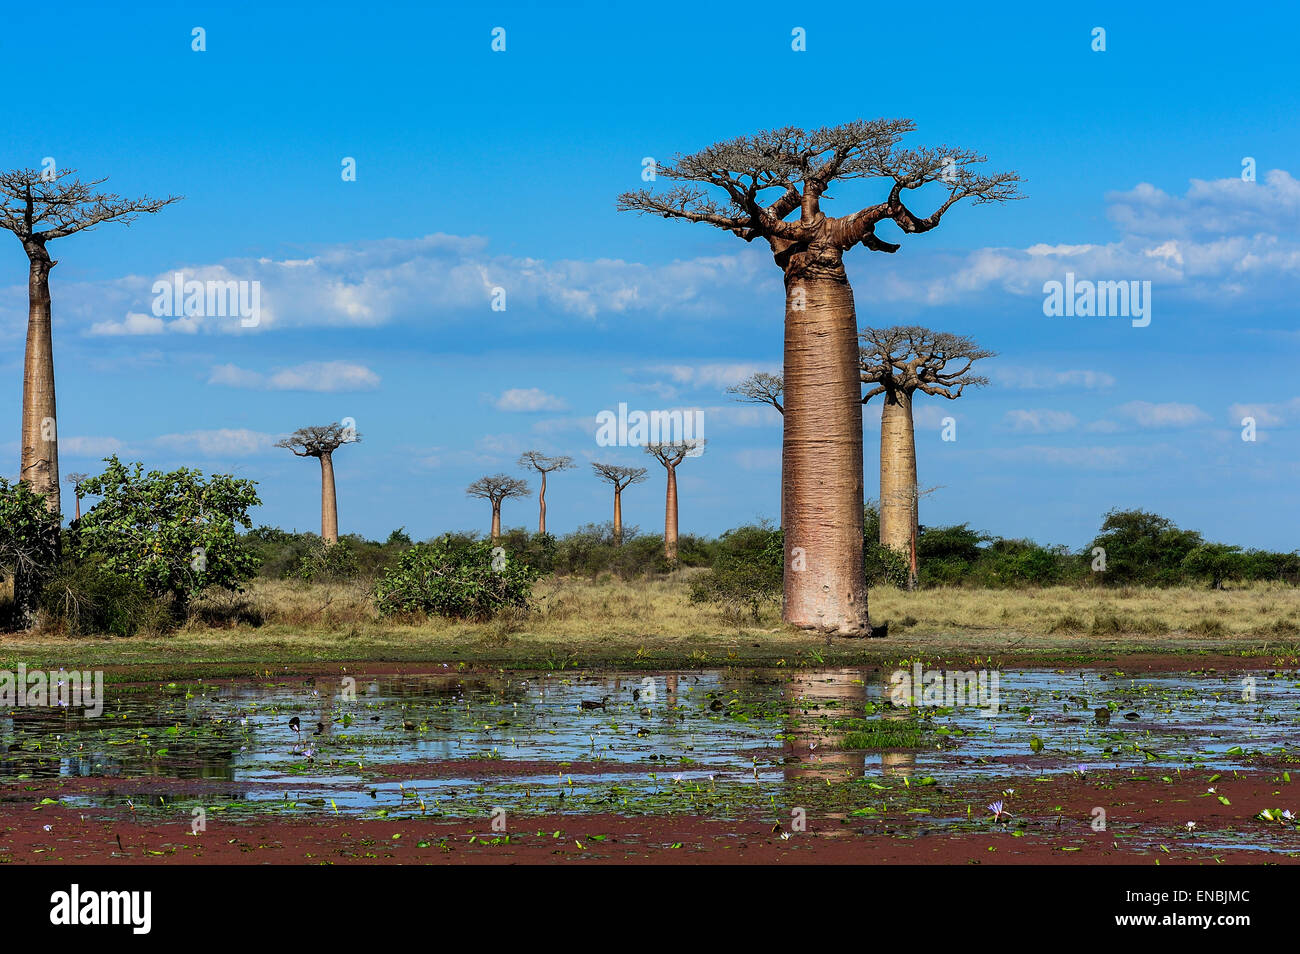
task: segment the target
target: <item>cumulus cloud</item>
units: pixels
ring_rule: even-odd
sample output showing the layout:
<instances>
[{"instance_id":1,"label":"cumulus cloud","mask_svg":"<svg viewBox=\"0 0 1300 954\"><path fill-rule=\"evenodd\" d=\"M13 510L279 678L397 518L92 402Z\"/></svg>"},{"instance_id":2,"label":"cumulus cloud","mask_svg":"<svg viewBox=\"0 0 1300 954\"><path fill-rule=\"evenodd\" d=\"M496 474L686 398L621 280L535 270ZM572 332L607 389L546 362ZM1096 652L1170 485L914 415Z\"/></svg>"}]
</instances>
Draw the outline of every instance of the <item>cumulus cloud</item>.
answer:
<instances>
[{"instance_id":1,"label":"cumulus cloud","mask_svg":"<svg viewBox=\"0 0 1300 954\"><path fill-rule=\"evenodd\" d=\"M494 405L499 411L515 412L562 411L569 405L562 399L535 387L507 389L495 400Z\"/></svg>"},{"instance_id":2,"label":"cumulus cloud","mask_svg":"<svg viewBox=\"0 0 1300 954\"><path fill-rule=\"evenodd\" d=\"M1002 387L1025 390L1077 389L1095 390L1107 389L1115 386L1116 380L1110 373L1094 370L1052 370L1039 368L1006 367L993 369L990 376L995 384Z\"/></svg>"},{"instance_id":3,"label":"cumulus cloud","mask_svg":"<svg viewBox=\"0 0 1300 954\"><path fill-rule=\"evenodd\" d=\"M162 435L154 441L160 447L187 454L196 454L206 457L227 457L250 456L268 449L273 445L276 438L272 435L245 429L212 429Z\"/></svg>"},{"instance_id":4,"label":"cumulus cloud","mask_svg":"<svg viewBox=\"0 0 1300 954\"><path fill-rule=\"evenodd\" d=\"M1004 418L1005 422L1015 431L1033 433L1059 433L1074 429L1078 424L1077 418L1069 412L1043 409L1016 409L1007 412Z\"/></svg>"},{"instance_id":5,"label":"cumulus cloud","mask_svg":"<svg viewBox=\"0 0 1300 954\"><path fill-rule=\"evenodd\" d=\"M1188 427L1209 419L1207 414L1194 405L1174 402L1156 403L1141 401L1131 401L1115 409L1115 414L1136 424L1140 427L1154 429Z\"/></svg>"},{"instance_id":6,"label":"cumulus cloud","mask_svg":"<svg viewBox=\"0 0 1300 954\"><path fill-rule=\"evenodd\" d=\"M1238 426L1244 417L1253 417L1258 426L1283 426L1300 422L1300 396L1285 402L1275 403L1233 403L1228 410L1233 424Z\"/></svg>"},{"instance_id":7,"label":"cumulus cloud","mask_svg":"<svg viewBox=\"0 0 1300 954\"><path fill-rule=\"evenodd\" d=\"M333 393L370 390L379 387L381 377L364 365L343 361L309 362L289 367L278 368L267 374L241 368L233 364L218 365L213 368L207 383L239 388L279 391L301 391L321 393Z\"/></svg>"}]
</instances>

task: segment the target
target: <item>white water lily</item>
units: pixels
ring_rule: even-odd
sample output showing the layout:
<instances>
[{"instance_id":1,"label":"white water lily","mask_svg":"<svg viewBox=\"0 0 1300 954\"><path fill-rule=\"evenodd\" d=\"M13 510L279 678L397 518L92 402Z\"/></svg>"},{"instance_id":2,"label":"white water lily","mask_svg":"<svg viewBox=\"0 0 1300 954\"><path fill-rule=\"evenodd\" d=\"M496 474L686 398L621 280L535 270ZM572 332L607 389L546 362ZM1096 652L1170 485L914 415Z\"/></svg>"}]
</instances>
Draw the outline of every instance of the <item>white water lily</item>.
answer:
<instances>
[{"instance_id":1,"label":"white water lily","mask_svg":"<svg viewBox=\"0 0 1300 954\"><path fill-rule=\"evenodd\" d=\"M1194 830L1197 827L1195 821L1188 821L1185 826L1189 832Z\"/></svg>"}]
</instances>

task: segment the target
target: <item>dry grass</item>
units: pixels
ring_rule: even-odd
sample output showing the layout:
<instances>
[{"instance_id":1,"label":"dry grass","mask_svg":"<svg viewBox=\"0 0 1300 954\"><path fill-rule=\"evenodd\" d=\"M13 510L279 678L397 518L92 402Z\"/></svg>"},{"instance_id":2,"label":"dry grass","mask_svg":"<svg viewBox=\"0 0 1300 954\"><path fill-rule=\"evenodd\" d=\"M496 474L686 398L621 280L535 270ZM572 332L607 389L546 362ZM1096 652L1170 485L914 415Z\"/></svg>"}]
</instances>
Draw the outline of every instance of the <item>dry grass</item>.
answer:
<instances>
[{"instance_id":1,"label":"dry grass","mask_svg":"<svg viewBox=\"0 0 1300 954\"><path fill-rule=\"evenodd\" d=\"M849 662L922 653L948 653L1094 655L1100 652L1228 652L1289 653L1300 643L1300 589L1265 585L1216 592L1205 589L1098 589L985 590L952 588L909 593L883 588L871 592L872 621L890 623L887 640L834 640L783 626L776 603L766 606L759 621L735 626L717 610L688 602L689 571L663 579L634 581L563 578L542 580L535 589L535 606L528 614L506 614L488 623L465 623L436 618L393 620L376 615L361 584L313 585L259 581L243 593L200 602L187 626L173 635L112 640L73 640L37 633L0 639L0 660L82 660L95 663L294 662L341 660L447 660L519 666L626 665L704 665L718 663Z\"/></svg>"}]
</instances>

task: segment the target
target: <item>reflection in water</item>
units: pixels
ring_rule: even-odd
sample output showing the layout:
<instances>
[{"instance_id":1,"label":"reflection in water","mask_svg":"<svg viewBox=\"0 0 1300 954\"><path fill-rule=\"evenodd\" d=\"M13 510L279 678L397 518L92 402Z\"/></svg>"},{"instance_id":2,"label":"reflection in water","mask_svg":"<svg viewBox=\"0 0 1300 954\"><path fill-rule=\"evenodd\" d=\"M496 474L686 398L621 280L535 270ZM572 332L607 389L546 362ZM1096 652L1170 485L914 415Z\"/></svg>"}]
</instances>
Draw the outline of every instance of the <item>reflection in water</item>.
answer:
<instances>
[{"instance_id":1,"label":"reflection in water","mask_svg":"<svg viewBox=\"0 0 1300 954\"><path fill-rule=\"evenodd\" d=\"M341 810L372 809L380 792L402 798L416 786L429 800L490 785L573 792L651 786L789 782L812 777L1014 775L1135 766L1187 766L1211 759L1220 770L1240 766L1236 751L1272 750L1288 744L1300 707L1300 686L1292 673L1258 674L1257 700L1243 702L1236 674L1169 674L1134 679L1092 670L1017 670L1001 672L1001 709L987 718L976 705L912 710L889 707L889 670L840 668L820 670L716 670L650 675L643 673L408 673L364 678L351 699L337 676L276 684L233 680L199 686L107 687L104 716L90 720L80 710L19 708L0 713L0 778L138 779L137 794L111 796L150 804L149 779L214 780L230 800L332 802ZM844 749L850 719L916 720L925 727L917 749L885 752ZM1105 707L1115 716L1099 725L1094 710ZM1042 741L1042 754L1030 753L1031 737ZM289 727L297 716L301 735Z\"/></svg>"}]
</instances>

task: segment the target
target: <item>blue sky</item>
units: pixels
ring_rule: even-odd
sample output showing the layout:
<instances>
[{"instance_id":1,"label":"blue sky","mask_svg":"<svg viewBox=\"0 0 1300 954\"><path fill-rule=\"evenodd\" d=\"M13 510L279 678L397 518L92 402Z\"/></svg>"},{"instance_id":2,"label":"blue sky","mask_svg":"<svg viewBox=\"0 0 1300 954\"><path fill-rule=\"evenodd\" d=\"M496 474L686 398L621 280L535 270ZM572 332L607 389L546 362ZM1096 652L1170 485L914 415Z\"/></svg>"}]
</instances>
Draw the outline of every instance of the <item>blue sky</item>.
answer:
<instances>
[{"instance_id":1,"label":"blue sky","mask_svg":"<svg viewBox=\"0 0 1300 954\"><path fill-rule=\"evenodd\" d=\"M1076 10L933 4L899 25L859 4L844 10L749 4L743 16L600 4L367 7L325 2L312 5L138 5L126 13L63 3L58 51L32 48L29 36L49 34L47 11L12 9L0 42L7 60L53 63L40 96L11 97L0 114L5 166L74 168L124 194L184 194L159 215L54 242L53 290L62 471L89 470L109 451L154 467L196 466L259 480L259 523L318 529L318 476L313 465L269 445L298 425L354 418L364 442L337 455L341 530L382 537L401 524L419 538L450 528L487 528L486 506L462 493L478 475L507 471L527 448L573 455L582 469L554 476L547 497L552 531L609 518L609 495L585 465L592 459L652 466L651 480L625 495L625 519L651 532L662 526L663 472L638 449L597 447L595 415L603 409L702 409L709 451L680 469L682 531L708 533L778 513L780 427L775 411L734 404L723 389L753 370L780 370L781 278L767 251L711 229L615 212L616 194L640 186L642 164L763 128L899 116L917 121L911 142L971 147L1024 176L1027 199L1005 206L956 206L933 233L906 237L893 257L857 248L845 257L862 324L916 323L972 335L1001 355L985 364L994 385L954 402L918 402L918 454L926 523L966 522L989 532L1081 547L1109 507L1147 507L1230 543L1296 549L1299 446L1300 137L1291 42L1300 14L1265 3L1239 15L1208 4L1182 4L1176 16L1114 4ZM0 422L0 475L17 475L26 257L13 239L0 242ZM255 329L230 319L175 320L151 315L152 283L174 274L261 282L263 318ZM1093 280L1152 282L1152 320L1045 317L1042 284L1070 273ZM831 215L879 200L878 181L832 189ZM879 405L866 406L867 493L875 491ZM531 524L534 502L507 503L506 524ZM957 418L957 441L940 440L940 418ZM1245 415L1257 420L1257 441L1240 439ZM506 311L491 310L492 288L506 288ZM192 28L206 30L206 52L191 50ZM496 26L506 28L506 52L490 50ZM339 175L344 156L356 159L356 182ZM791 50L793 28L806 30L807 51ZM1106 29L1106 51L1090 49L1096 26ZM1255 159L1256 181L1242 181L1243 158Z\"/></svg>"}]
</instances>

